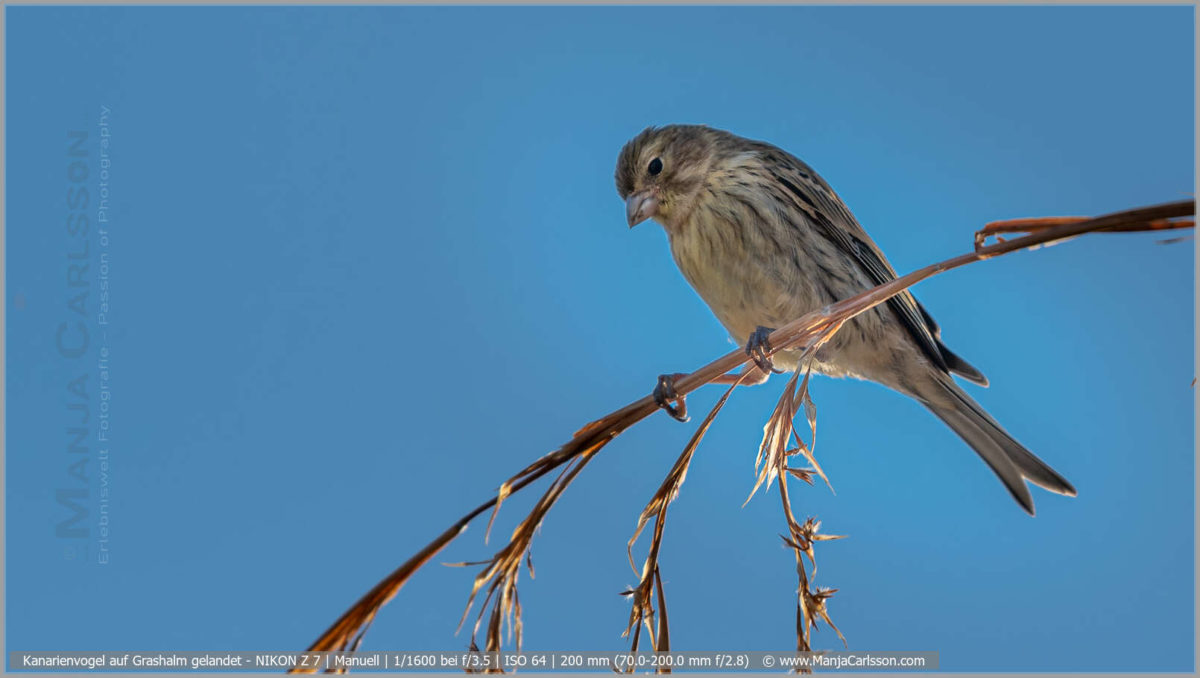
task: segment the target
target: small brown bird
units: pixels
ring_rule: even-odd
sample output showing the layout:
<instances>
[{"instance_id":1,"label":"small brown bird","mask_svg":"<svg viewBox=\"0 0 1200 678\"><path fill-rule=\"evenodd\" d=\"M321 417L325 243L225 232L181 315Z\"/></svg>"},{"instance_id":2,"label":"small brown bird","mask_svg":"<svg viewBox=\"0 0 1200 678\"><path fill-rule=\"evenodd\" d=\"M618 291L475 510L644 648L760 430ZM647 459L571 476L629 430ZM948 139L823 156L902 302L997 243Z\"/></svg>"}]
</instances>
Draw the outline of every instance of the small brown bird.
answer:
<instances>
[{"instance_id":1,"label":"small brown bird","mask_svg":"<svg viewBox=\"0 0 1200 678\"><path fill-rule=\"evenodd\" d=\"M894 269L829 185L805 163L777 147L704 126L673 125L647 129L628 142L620 152L615 177L630 228L649 218L663 225L680 271L730 333L756 359L743 383L763 383L775 367L797 370L800 350L782 351L767 359L766 336L774 329L805 314L896 278ZM1075 497L1076 492L1070 483L1014 439L953 381L952 373L986 387L984 375L941 343L939 326L910 293L905 292L849 321L816 355L812 370L831 376L872 380L913 398L933 412L979 454L1029 515L1035 510L1026 480L1053 492ZM679 419L681 415L668 401L674 399L673 376L662 375L654 394L657 402Z\"/></svg>"}]
</instances>

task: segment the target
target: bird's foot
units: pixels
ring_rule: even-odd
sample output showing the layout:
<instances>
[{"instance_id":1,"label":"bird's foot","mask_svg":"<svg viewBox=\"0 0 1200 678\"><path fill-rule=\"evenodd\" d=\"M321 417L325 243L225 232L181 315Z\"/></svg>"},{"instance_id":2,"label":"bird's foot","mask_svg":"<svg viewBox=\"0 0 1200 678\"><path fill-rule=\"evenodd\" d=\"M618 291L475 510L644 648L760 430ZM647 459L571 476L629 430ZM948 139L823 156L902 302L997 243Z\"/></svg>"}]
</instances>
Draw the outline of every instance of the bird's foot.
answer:
<instances>
[{"instance_id":1,"label":"bird's foot","mask_svg":"<svg viewBox=\"0 0 1200 678\"><path fill-rule=\"evenodd\" d=\"M689 422L685 397L677 394L674 384L676 379L683 375L678 374L660 374L653 392L653 397L658 406L663 409L674 418L681 422Z\"/></svg>"},{"instance_id":2,"label":"bird's foot","mask_svg":"<svg viewBox=\"0 0 1200 678\"><path fill-rule=\"evenodd\" d=\"M775 329L759 326L750 336L745 349L746 353L753 358L754 362L764 374L774 373L778 374L783 372L774 367L769 355L772 350L769 341L769 336Z\"/></svg>"}]
</instances>

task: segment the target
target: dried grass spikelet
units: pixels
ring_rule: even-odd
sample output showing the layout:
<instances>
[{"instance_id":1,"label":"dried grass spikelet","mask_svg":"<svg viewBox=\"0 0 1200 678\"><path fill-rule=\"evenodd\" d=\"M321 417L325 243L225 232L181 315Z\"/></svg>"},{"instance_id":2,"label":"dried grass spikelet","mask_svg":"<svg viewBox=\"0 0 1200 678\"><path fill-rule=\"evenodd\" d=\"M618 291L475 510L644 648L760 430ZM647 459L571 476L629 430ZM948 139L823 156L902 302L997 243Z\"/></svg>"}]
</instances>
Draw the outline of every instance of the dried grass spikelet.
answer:
<instances>
[{"instance_id":1,"label":"dried grass spikelet","mask_svg":"<svg viewBox=\"0 0 1200 678\"><path fill-rule=\"evenodd\" d=\"M530 544L539 524L576 475L608 442L659 409L649 395L581 428L566 444L530 465L504 483L493 498L469 512L360 598L309 647L311 652L357 650L378 611L392 599L413 575L463 532L475 518L492 508L492 521L502 501L558 468L566 466L528 516L514 531L510 542L488 561L476 577L463 621L479 591L489 589L475 626L477 632L487 603L493 603L487 634L487 648L500 648L502 622L507 621L510 636L519 646L521 637L521 610L515 589L522 559L532 575ZM811 352L850 319L927 278L958 267L1013 252L1063 241L1093 231L1153 231L1194 227L1195 201L1188 200L1118 212L1094 218L1065 217L994 222L976 233L974 251L923 268L792 321L772 333L768 339L775 351L803 346ZM795 519L787 491L788 475L812 484L814 474L829 483L812 454L812 447L803 443L792 424L799 407L804 407L811 431L815 435L815 409L807 393L808 372L798 384L799 371L792 377L766 427L757 462L758 476L754 491L778 478L788 532L783 541L795 551L799 581L797 613L797 650L811 651L810 633L820 619L832 627L825 603L835 590L811 587L815 570L813 543L840 537L818 534L820 523L809 517L803 524ZM733 389L729 390L713 409L642 514L632 544L651 517L655 519L655 536L637 588L631 590L635 605L627 631L646 626L655 647L669 647L665 604L658 558L667 505L677 496L696 446ZM675 381L675 390L681 397L750 361L748 356L738 349ZM804 455L810 468L788 467L787 458ZM1015 233L1025 235L987 245L987 238ZM296 668L290 672L314 672L314 668ZM649 601L657 601L657 618Z\"/></svg>"},{"instance_id":2,"label":"dried grass spikelet","mask_svg":"<svg viewBox=\"0 0 1200 678\"><path fill-rule=\"evenodd\" d=\"M641 630L645 628L651 645L656 652L670 652L670 639L668 617L659 561L662 540L668 507L678 496L695 452L711 425L734 391L748 375L742 375L720 398L700 425L661 484L640 514L634 533L627 543L627 554L634 573L638 572L631 551L648 522L653 518L654 524L650 546L641 570L639 584L622 594L631 597L632 607L628 624L622 637L628 637L632 631L631 652L638 652ZM669 666L660 666L655 670L659 673L670 673ZM627 671L633 673L634 667L630 666Z\"/></svg>"},{"instance_id":3,"label":"dried grass spikelet","mask_svg":"<svg viewBox=\"0 0 1200 678\"><path fill-rule=\"evenodd\" d=\"M582 450L567 461L564 468L528 514L514 529L510 540L488 561L481 563L461 563L457 565L485 565L476 576L459 627L464 623L479 592L486 586L487 592L472 630L471 647L476 650L475 638L482 622L484 612L490 601L492 608L485 636L485 650L490 653L499 652L502 645L502 627L507 626L509 640L515 643L516 650L520 652L522 641L522 612L517 593L517 583L523 563L532 578L534 574L531 552L532 540L546 515L570 484L608 440L604 440ZM519 474L503 486L498 496L506 496L512 484L521 478ZM543 458L540 462L557 466L552 459ZM529 472L539 467L536 463L521 473ZM499 510L500 501L494 509Z\"/></svg>"},{"instance_id":4,"label":"dried grass spikelet","mask_svg":"<svg viewBox=\"0 0 1200 678\"><path fill-rule=\"evenodd\" d=\"M990 222L975 234L975 244L976 250L983 248L988 237L994 237L1000 242L1006 242L1001 234L1036 234L1052 227L1084 223L1093 220L1092 217L1056 217L1022 218ZM1194 228L1194 219L1185 219L1173 217L1134 219L1124 220L1111 226L1095 230L1106 232L1133 232L1167 230ZM1062 242L1068 238L1061 238L1054 242ZM1171 242L1178 239L1173 239L1163 242Z\"/></svg>"},{"instance_id":5,"label":"dried grass spikelet","mask_svg":"<svg viewBox=\"0 0 1200 678\"><path fill-rule=\"evenodd\" d=\"M773 480L778 478L781 506L788 534L781 536L784 542L794 552L798 579L796 627L797 652L812 652L811 634L820 619L832 628L845 645L845 638L829 616L826 601L837 589L815 587L812 582L816 572L814 542L843 538L839 535L819 534L820 522L811 516L802 523L795 518L787 481L789 475L812 485L814 475L819 476L832 490L832 486L814 456L816 436L816 409L808 390L813 354L838 330L833 326L809 344L801 358L800 365L785 387L774 410L764 427L764 435L756 462L758 477L747 503L765 482L768 491ZM803 440L796 429L795 419L802 406L810 433L809 443ZM808 469L789 466L788 459L801 456L808 462Z\"/></svg>"}]
</instances>

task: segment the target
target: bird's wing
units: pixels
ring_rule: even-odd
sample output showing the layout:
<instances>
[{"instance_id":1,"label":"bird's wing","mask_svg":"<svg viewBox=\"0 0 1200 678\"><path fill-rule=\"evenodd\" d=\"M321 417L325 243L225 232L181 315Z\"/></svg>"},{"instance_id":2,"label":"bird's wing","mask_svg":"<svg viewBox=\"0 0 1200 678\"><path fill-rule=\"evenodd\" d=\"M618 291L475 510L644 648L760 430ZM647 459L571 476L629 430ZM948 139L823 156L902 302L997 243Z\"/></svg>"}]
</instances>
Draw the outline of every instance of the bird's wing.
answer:
<instances>
[{"instance_id":1,"label":"bird's wing","mask_svg":"<svg viewBox=\"0 0 1200 678\"><path fill-rule=\"evenodd\" d=\"M882 253L832 189L809 166L793 156L781 152L779 156L766 158L774 176L798 202L798 206L810 216L818 232L851 257L877 286L895 279L897 275ZM887 303L924 353L933 363L946 372L954 372L974 382L986 385L988 380L975 368L945 347L940 340L940 330L932 318L907 290L890 298Z\"/></svg>"}]
</instances>

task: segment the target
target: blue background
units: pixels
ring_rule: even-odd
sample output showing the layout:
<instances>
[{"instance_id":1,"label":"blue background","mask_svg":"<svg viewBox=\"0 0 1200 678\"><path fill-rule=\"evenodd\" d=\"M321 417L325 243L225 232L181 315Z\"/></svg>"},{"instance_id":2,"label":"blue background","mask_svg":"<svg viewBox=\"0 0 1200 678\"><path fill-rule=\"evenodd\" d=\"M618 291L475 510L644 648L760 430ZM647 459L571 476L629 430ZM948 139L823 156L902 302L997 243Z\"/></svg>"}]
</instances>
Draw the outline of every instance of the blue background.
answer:
<instances>
[{"instance_id":1,"label":"blue background","mask_svg":"<svg viewBox=\"0 0 1200 678\"><path fill-rule=\"evenodd\" d=\"M578 426L649 392L657 373L690 370L734 347L671 262L660 227L627 229L611 176L620 145L648 124L703 122L778 144L810 162L831 182L901 272L969 250L973 230L997 218L1105 212L1186 198L1194 189L1192 8L456 8L73 8L7 8L7 642L9 650L293 650L307 645L364 591L529 461L563 443ZM817 584L839 588L829 608L854 650L938 650L944 670L1193 670L1193 244L1156 245L1163 235L1100 235L969 267L923 283L915 292L941 323L946 343L989 375L992 388L970 390L1011 432L1080 488L1075 500L1035 490L1038 518L1025 516L971 450L918 405L873 384L817 379L818 456L837 491L793 485L798 511L848 539L819 545ZM662 560L676 649L792 649L795 570L773 490L741 507L753 483L756 446L783 379L737 394L704 443L668 522ZM637 581L624 552L637 515L694 429L659 414L608 446L551 513L533 547L538 578L522 582L526 649L621 649L629 602L617 593ZM90 445L90 540L57 539L55 489L68 486L68 381L86 371L96 406L98 339L79 361L56 354L53 333L67 312L67 131L90 129L91 190L97 186L100 105L111 107L111 564L96 565L99 444ZM364 649L461 649L469 638L453 634L474 573L430 564L378 617ZM508 502L488 547L479 523L437 560L451 562L489 557L533 496ZM98 234L92 231L90 315L96 327ZM690 399L701 415L722 391L711 386ZM841 648L832 631L821 630L817 647Z\"/></svg>"}]
</instances>

